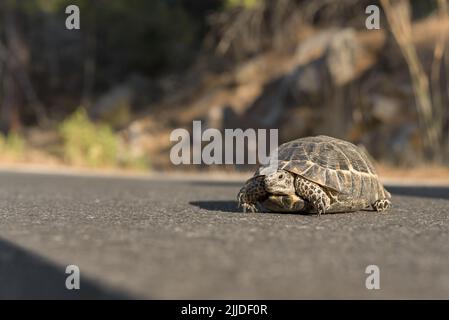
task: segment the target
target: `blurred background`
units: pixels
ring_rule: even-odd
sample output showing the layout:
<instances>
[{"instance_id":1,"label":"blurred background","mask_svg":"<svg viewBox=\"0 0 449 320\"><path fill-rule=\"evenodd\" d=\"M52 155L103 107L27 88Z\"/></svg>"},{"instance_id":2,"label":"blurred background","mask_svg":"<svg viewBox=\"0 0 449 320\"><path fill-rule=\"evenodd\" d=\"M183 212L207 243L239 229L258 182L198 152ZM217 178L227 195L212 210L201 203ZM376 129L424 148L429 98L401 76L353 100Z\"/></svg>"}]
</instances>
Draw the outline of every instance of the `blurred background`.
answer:
<instances>
[{"instance_id":1,"label":"blurred background","mask_svg":"<svg viewBox=\"0 0 449 320\"><path fill-rule=\"evenodd\" d=\"M0 164L67 166L87 168L112 168L148 171L173 170L212 170L208 165L176 167L170 163L170 132L177 128L192 129L192 120L201 120L204 128L279 128L280 143L303 136L325 134L345 139L364 146L383 168L437 167L446 170L449 160L449 47L448 0L420 1L306 0L152 0L46 0L24 1L2 0L0 7ZM65 8L72 4L78 5L81 13L81 30L67 30ZM380 8L380 30L367 30L365 8L374 4Z\"/></svg>"}]
</instances>

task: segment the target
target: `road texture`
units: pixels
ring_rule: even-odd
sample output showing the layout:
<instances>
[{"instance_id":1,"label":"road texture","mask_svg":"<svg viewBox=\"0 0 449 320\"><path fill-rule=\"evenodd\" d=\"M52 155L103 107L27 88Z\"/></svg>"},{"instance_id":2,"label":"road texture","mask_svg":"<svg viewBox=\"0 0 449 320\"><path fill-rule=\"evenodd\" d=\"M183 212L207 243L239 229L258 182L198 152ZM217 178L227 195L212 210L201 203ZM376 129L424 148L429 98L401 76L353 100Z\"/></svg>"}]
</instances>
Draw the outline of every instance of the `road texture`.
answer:
<instances>
[{"instance_id":1,"label":"road texture","mask_svg":"<svg viewBox=\"0 0 449 320\"><path fill-rule=\"evenodd\" d=\"M275 214L245 214L236 208L235 197L242 183L236 182L160 178L144 179L9 173L4 171L0 176L0 298L156 298L219 299L224 298L249 299L351 298L449 298L449 187L422 187L390 186L394 207L389 214L366 212L324 215L319 218L313 215ZM77 265L81 273L81 289L69 291L65 287L65 267L72 264ZM365 268L372 263L380 268L380 290L367 290L365 286Z\"/></svg>"}]
</instances>

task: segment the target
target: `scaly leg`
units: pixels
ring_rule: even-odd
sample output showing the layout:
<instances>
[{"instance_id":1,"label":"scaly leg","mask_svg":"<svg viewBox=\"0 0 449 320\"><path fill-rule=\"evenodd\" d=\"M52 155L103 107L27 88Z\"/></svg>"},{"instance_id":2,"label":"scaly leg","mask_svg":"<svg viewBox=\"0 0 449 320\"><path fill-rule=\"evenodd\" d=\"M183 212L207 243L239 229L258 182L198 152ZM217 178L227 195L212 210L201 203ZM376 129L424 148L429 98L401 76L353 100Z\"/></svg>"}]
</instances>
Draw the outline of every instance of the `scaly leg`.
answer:
<instances>
[{"instance_id":1,"label":"scaly leg","mask_svg":"<svg viewBox=\"0 0 449 320\"><path fill-rule=\"evenodd\" d=\"M391 206L391 201L387 199L382 199L375 201L372 205L373 209L377 211L378 212L382 212L390 208Z\"/></svg>"},{"instance_id":2,"label":"scaly leg","mask_svg":"<svg viewBox=\"0 0 449 320\"><path fill-rule=\"evenodd\" d=\"M295 185L296 193L302 198L310 202L319 215L326 212L330 207L331 199L322 188L321 186L308 180L298 176L295 180Z\"/></svg>"},{"instance_id":3,"label":"scaly leg","mask_svg":"<svg viewBox=\"0 0 449 320\"><path fill-rule=\"evenodd\" d=\"M238 198L239 206L243 207L245 213L248 209L252 212L257 212L256 204L261 201L265 200L269 196L265 189L264 176L257 176L249 179L239 192L237 198Z\"/></svg>"}]
</instances>

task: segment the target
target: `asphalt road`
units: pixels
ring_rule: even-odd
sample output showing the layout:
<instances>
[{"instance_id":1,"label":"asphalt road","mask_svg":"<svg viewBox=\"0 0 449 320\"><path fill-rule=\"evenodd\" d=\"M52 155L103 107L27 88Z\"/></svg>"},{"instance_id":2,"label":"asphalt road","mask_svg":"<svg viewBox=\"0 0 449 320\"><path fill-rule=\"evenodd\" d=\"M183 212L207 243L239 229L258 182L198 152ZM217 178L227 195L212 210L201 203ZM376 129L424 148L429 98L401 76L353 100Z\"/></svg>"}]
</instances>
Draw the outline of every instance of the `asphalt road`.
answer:
<instances>
[{"instance_id":1,"label":"asphalt road","mask_svg":"<svg viewBox=\"0 0 449 320\"><path fill-rule=\"evenodd\" d=\"M0 298L162 298L213 299L230 298L241 299L358 298L449 298L449 187L391 187L394 207L389 214L379 214L369 211L345 214L330 214L321 216L285 214L245 214L236 208L235 197L242 183L199 180L143 179L5 173L0 173ZM65 287L65 267L72 264L77 265L81 273L81 289L69 291ZM380 290L367 290L365 286L365 268L372 263L380 268Z\"/></svg>"}]
</instances>

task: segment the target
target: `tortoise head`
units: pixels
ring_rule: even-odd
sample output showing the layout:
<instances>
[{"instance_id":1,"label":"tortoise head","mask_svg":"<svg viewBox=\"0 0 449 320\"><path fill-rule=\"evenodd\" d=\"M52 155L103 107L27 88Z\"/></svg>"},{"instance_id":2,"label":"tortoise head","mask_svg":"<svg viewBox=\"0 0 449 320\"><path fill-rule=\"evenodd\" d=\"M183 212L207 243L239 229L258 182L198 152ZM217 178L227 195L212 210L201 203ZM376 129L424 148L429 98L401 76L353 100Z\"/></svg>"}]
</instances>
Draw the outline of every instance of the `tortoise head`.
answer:
<instances>
[{"instance_id":1,"label":"tortoise head","mask_svg":"<svg viewBox=\"0 0 449 320\"><path fill-rule=\"evenodd\" d=\"M265 176L265 187L266 191L272 194L277 195L295 195L294 179L294 175L286 170L278 170L273 173L269 174Z\"/></svg>"}]
</instances>

